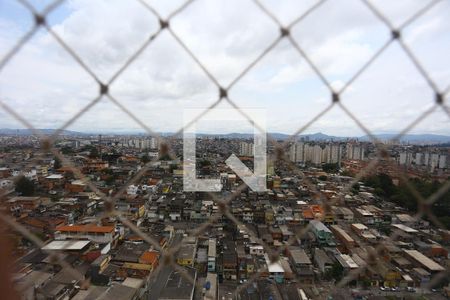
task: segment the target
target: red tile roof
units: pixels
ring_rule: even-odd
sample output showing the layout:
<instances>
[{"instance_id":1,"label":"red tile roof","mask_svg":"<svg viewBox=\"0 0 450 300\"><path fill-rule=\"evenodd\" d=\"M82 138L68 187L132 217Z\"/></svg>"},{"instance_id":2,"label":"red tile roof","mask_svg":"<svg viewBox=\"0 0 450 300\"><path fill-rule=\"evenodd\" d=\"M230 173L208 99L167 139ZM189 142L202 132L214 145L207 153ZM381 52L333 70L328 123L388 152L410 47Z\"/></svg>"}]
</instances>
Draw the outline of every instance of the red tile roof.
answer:
<instances>
[{"instance_id":1,"label":"red tile roof","mask_svg":"<svg viewBox=\"0 0 450 300\"><path fill-rule=\"evenodd\" d=\"M55 229L58 231L71 232L83 232L102 233L109 233L114 231L114 226L98 226L94 224L88 224L86 225L67 225L59 226Z\"/></svg>"}]
</instances>

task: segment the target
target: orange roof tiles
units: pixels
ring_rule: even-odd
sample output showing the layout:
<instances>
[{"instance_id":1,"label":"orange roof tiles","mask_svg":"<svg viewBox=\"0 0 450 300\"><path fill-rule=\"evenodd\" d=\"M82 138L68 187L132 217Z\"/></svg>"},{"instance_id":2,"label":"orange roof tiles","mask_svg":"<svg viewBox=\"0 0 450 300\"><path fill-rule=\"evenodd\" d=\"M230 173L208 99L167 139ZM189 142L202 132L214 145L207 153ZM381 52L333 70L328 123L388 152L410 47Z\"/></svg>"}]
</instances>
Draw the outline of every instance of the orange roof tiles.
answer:
<instances>
[{"instance_id":1,"label":"orange roof tiles","mask_svg":"<svg viewBox=\"0 0 450 300\"><path fill-rule=\"evenodd\" d=\"M109 233L114 231L114 226L98 226L94 224L88 224L86 225L67 225L59 226L55 229L58 231L73 232L83 232L102 233Z\"/></svg>"},{"instance_id":2,"label":"orange roof tiles","mask_svg":"<svg viewBox=\"0 0 450 300\"><path fill-rule=\"evenodd\" d=\"M323 210L321 206L319 205L311 205L303 207L303 209L302 213L304 218L307 219L314 219L317 214L323 214Z\"/></svg>"},{"instance_id":3,"label":"orange roof tiles","mask_svg":"<svg viewBox=\"0 0 450 300\"><path fill-rule=\"evenodd\" d=\"M314 217L312 211L308 209L309 210L303 210L303 212L302 213L304 218L307 219L314 219Z\"/></svg>"},{"instance_id":4,"label":"orange roof tiles","mask_svg":"<svg viewBox=\"0 0 450 300\"><path fill-rule=\"evenodd\" d=\"M323 213L322 207L318 205L311 205L310 207L314 213Z\"/></svg>"},{"instance_id":5,"label":"orange roof tiles","mask_svg":"<svg viewBox=\"0 0 450 300\"><path fill-rule=\"evenodd\" d=\"M139 260L140 260L140 262L149 264L153 264L157 261L159 257L159 253L155 251L145 251L141 256Z\"/></svg>"}]
</instances>

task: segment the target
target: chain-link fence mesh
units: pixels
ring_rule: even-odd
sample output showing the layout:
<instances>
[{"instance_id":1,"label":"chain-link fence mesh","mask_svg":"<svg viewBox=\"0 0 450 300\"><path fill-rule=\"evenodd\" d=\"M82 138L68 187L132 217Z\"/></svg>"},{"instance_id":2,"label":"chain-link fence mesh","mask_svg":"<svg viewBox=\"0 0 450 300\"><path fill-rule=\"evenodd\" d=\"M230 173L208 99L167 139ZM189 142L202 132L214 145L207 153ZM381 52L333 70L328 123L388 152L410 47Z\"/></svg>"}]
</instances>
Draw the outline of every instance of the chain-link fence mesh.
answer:
<instances>
[{"instance_id":1,"label":"chain-link fence mesh","mask_svg":"<svg viewBox=\"0 0 450 300\"><path fill-rule=\"evenodd\" d=\"M108 80L101 80L83 60L47 22L47 16L65 1L55 1L39 12L26 0L18 0L34 17L34 25L6 54L0 61L0 73L14 57L20 55L21 50L40 29L45 29L52 38L76 61L98 86L99 92L91 101L50 136L39 131L16 109L0 98L0 106L10 115L31 131L41 140L40 154L50 153L59 159L65 167L69 168L78 179L82 179L105 203L103 214L97 217L98 221L105 217L116 217L124 225L161 253L159 266L147 277L147 283L158 277L162 268L169 266L196 285L199 291L204 287L182 267L176 263L175 255L184 242L173 243L169 248L164 248L141 227L137 226L115 208L115 204L125 192L129 184L138 184L156 158L147 163L112 196L101 191L79 167L68 157L55 148L55 142L59 135L103 99L107 99L140 126L149 135L158 139L162 155L168 155L172 158L177 158L170 146L192 123L199 121L206 112L222 103L227 103L246 118L253 127L254 123L239 106L239 102L230 96L230 92L236 84L280 43L285 40L310 67L329 91L329 105L302 125L290 138L280 143L275 137L268 136L269 145L273 150L269 158L270 163L281 166L299 178L304 185L316 196L316 202L324 207L324 214L319 219L330 213L333 205L338 205L342 199L326 197L302 170L288 158L288 148L297 138L336 106L359 127L369 137L376 148L376 157L349 182L343 184L342 196L349 193L353 186L382 163L389 165L408 188L418 204L418 212L414 217L416 221L426 216L437 228L446 229L433 214L429 207L450 189L450 181L443 184L439 191L426 199L409 182L407 174L388 154L387 143L381 142L355 113L341 101L341 97L352 85L392 44L397 43L427 83L429 88L435 94L434 105L404 127L391 141L398 141L418 124L437 110L441 110L450 117L450 110L445 100L450 91L450 85L444 89L440 89L408 44L402 39L402 32L441 1L430 1L426 3L409 18L397 27L384 15L382 7L378 7L368 0L360 1L391 33L391 37L337 90L333 85L291 32L296 27L301 27L304 20L308 18L314 18L315 11L328 1L324 0L318 1L287 25L282 23L274 13L260 1L254 0L255 8L260 10L279 29L279 35L250 63L226 86L220 84L218 80L197 55L171 27L171 22L186 10L195 0L187 1L164 18L153 6L143 0L136 1L159 20L159 29L148 34L148 38L144 42ZM217 99L202 114L171 136L162 136L152 129L152 122L144 122L131 111L124 102L111 93L110 87L121 75L131 65L156 41L162 32L167 32L170 36L189 56L195 62L214 85L218 94ZM212 214L207 222L184 232L190 236L198 237L207 232L211 226L226 219L231 222L262 246L272 262L277 262L286 249L297 240L305 236L311 228L308 224L281 247L273 247L265 242L246 224L233 215L233 200L239 197L242 192L249 188L243 183L226 198L214 193L208 193L218 207L218 211ZM365 263L331 286L326 294L333 294L363 273L376 271L380 264L386 247L397 239L399 233L395 230L389 237L378 244L364 256ZM46 244L10 216L0 214L2 221L40 248ZM85 278L82 274L62 259L64 254L51 251L51 259L73 274L74 278ZM267 269L261 268L235 290L231 298L239 298L241 292L254 283ZM434 275L428 285L430 288L448 276L448 269ZM98 297L107 297L107 290ZM272 293L277 298L281 297L279 293Z\"/></svg>"}]
</instances>

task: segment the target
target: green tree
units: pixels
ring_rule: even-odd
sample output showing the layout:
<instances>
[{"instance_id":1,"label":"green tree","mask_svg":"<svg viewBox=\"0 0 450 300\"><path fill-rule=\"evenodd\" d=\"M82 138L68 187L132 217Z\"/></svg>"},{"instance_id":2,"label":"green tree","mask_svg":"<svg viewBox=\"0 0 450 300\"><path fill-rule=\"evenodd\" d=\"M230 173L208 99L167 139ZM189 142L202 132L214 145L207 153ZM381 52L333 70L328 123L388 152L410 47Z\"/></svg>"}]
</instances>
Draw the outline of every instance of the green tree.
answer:
<instances>
[{"instance_id":1,"label":"green tree","mask_svg":"<svg viewBox=\"0 0 450 300\"><path fill-rule=\"evenodd\" d=\"M65 146L61 148L61 153L65 155L72 154L73 152L73 151L72 147L68 146Z\"/></svg>"},{"instance_id":2,"label":"green tree","mask_svg":"<svg viewBox=\"0 0 450 300\"><path fill-rule=\"evenodd\" d=\"M15 191L21 195L24 196L33 196L35 192L35 186L33 182L28 179L24 176L20 176L16 182L16 184Z\"/></svg>"},{"instance_id":3,"label":"green tree","mask_svg":"<svg viewBox=\"0 0 450 300\"><path fill-rule=\"evenodd\" d=\"M354 177L355 177L355 174L349 170L346 170L342 171L341 175L343 176Z\"/></svg>"},{"instance_id":4,"label":"green tree","mask_svg":"<svg viewBox=\"0 0 450 300\"><path fill-rule=\"evenodd\" d=\"M146 154L141 157L141 161L145 164L148 164L146 163L150 162L150 158L148 154Z\"/></svg>"},{"instance_id":5,"label":"green tree","mask_svg":"<svg viewBox=\"0 0 450 300\"><path fill-rule=\"evenodd\" d=\"M211 162L209 160L203 159L199 162L201 168L205 167L209 167L211 166Z\"/></svg>"},{"instance_id":6,"label":"green tree","mask_svg":"<svg viewBox=\"0 0 450 300\"><path fill-rule=\"evenodd\" d=\"M360 190L360 186L359 183L355 183L352 187L352 188L351 190L353 194L358 194Z\"/></svg>"},{"instance_id":7,"label":"green tree","mask_svg":"<svg viewBox=\"0 0 450 300\"><path fill-rule=\"evenodd\" d=\"M111 175L109 176L105 179L105 183L108 185L113 185L115 183L116 177L115 175Z\"/></svg>"},{"instance_id":8,"label":"green tree","mask_svg":"<svg viewBox=\"0 0 450 300\"><path fill-rule=\"evenodd\" d=\"M321 175L317 178L322 181L326 181L327 180L327 176L325 175Z\"/></svg>"},{"instance_id":9,"label":"green tree","mask_svg":"<svg viewBox=\"0 0 450 300\"><path fill-rule=\"evenodd\" d=\"M339 170L339 164L337 163L326 163L322 165L323 172L324 171L328 173L337 173Z\"/></svg>"},{"instance_id":10,"label":"green tree","mask_svg":"<svg viewBox=\"0 0 450 300\"><path fill-rule=\"evenodd\" d=\"M54 157L54 163L53 168L56 170L61 168L62 166L60 159L58 157Z\"/></svg>"},{"instance_id":11,"label":"green tree","mask_svg":"<svg viewBox=\"0 0 450 300\"><path fill-rule=\"evenodd\" d=\"M329 269L325 275L325 277L328 279L334 279L337 281L338 281L342 278L344 270L342 266L339 262L335 262L330 270Z\"/></svg>"},{"instance_id":12,"label":"green tree","mask_svg":"<svg viewBox=\"0 0 450 300\"><path fill-rule=\"evenodd\" d=\"M159 160L164 161L170 161L171 159L170 155L167 153L163 154L161 154L159 158Z\"/></svg>"},{"instance_id":13,"label":"green tree","mask_svg":"<svg viewBox=\"0 0 450 300\"><path fill-rule=\"evenodd\" d=\"M369 186L374 188L375 190L375 194L379 196L386 197L390 197L396 194L397 190L395 185L393 183L392 179L389 175L385 174L376 174L378 175L369 176L364 179L365 186Z\"/></svg>"},{"instance_id":14,"label":"green tree","mask_svg":"<svg viewBox=\"0 0 450 300\"><path fill-rule=\"evenodd\" d=\"M364 180L366 186L370 186L374 188L374 193L377 195L387 199L413 212L417 212L418 208L418 200L409 187L410 185L425 199L436 193L446 183L442 183L425 178L411 178L406 182L401 181L398 186L394 185L390 176L386 174L380 174L367 177ZM450 190L441 194L439 198L435 200L431 208L431 212L448 228L450 228L448 217L450 214Z\"/></svg>"},{"instance_id":15,"label":"green tree","mask_svg":"<svg viewBox=\"0 0 450 300\"><path fill-rule=\"evenodd\" d=\"M91 147L90 152L88 156L90 157L88 158L98 158L99 156L99 152L97 148L95 147Z\"/></svg>"}]
</instances>

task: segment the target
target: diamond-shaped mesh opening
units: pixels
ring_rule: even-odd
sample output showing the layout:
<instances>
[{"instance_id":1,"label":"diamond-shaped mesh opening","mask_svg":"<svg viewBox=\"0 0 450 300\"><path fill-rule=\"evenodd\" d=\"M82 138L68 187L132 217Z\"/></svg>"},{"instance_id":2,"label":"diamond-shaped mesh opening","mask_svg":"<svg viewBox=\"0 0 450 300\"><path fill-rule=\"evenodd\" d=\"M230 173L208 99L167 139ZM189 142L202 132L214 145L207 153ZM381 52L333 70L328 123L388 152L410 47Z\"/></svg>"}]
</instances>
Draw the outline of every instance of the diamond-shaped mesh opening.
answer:
<instances>
[{"instance_id":1,"label":"diamond-shaped mesh opening","mask_svg":"<svg viewBox=\"0 0 450 300\"><path fill-rule=\"evenodd\" d=\"M16 56L15 55L2 70L0 77L1 87L0 96L5 104L20 112L23 117L29 120L35 128L58 128L62 126L79 111L82 106L87 106L97 94L98 88L95 82L78 64L44 29L39 29ZM29 115L36 113L42 116L53 114L57 117L51 119L45 118L34 119Z\"/></svg>"},{"instance_id":2,"label":"diamond-shaped mesh opening","mask_svg":"<svg viewBox=\"0 0 450 300\"><path fill-rule=\"evenodd\" d=\"M424 13L420 18L409 26L405 28L403 35L405 42L430 76L436 83L438 89L443 90L450 85L447 72L444 66L449 64L450 62L448 58L445 54L450 48L449 42L444 39L437 38L442 29L450 27L444 16L450 11L449 3L442 2L437 4ZM426 46L434 48L434 55L430 56L426 55Z\"/></svg>"},{"instance_id":3,"label":"diamond-shaped mesh opening","mask_svg":"<svg viewBox=\"0 0 450 300\"><path fill-rule=\"evenodd\" d=\"M33 27L34 23L32 16L28 10L23 6L19 3L15 1L10 1L6 2L2 2L0 5L0 14L2 18L2 22L0 24L1 33L0 37L1 39L0 54L3 58L27 32ZM13 21L17 18L21 18L25 21L19 25ZM10 13L6 13L7 10Z\"/></svg>"},{"instance_id":4,"label":"diamond-shaped mesh opening","mask_svg":"<svg viewBox=\"0 0 450 300\"><path fill-rule=\"evenodd\" d=\"M350 85L342 95L342 103L364 123L370 131L380 133L385 133L393 127L392 122L402 120L402 124L408 124L420 116L431 107L435 105L435 96L433 91L429 87L427 82L417 70L414 65L403 51L400 45L392 44L367 68L363 74ZM395 63L396 67L391 73L392 77L386 78L384 70ZM389 110L383 110L384 104L380 99L390 102L390 106ZM398 128L399 131L404 128Z\"/></svg>"},{"instance_id":5,"label":"diamond-shaped mesh opening","mask_svg":"<svg viewBox=\"0 0 450 300\"><path fill-rule=\"evenodd\" d=\"M279 29L250 1L239 2L221 1L213 4L207 1L198 1L189 6L183 14L173 20L172 29L193 53L195 53L199 60L223 86L229 84L238 74L235 70L243 69L256 58L256 54L261 49L268 47L273 40L279 36ZM233 5L241 5L242 9L237 11L233 9ZM190 17L199 14L205 15L201 18ZM217 39L219 43L208 43L212 39ZM223 27L223 22L228 22L229 26Z\"/></svg>"},{"instance_id":6,"label":"diamond-shaped mesh opening","mask_svg":"<svg viewBox=\"0 0 450 300\"><path fill-rule=\"evenodd\" d=\"M346 1L344 6L336 2L328 1L322 5L312 14L293 27L292 32L292 37L297 40L299 45L317 67L329 82L335 84L342 84L348 81L358 70L390 37L389 31L361 1ZM316 22L317 18L327 20L327 22ZM328 49L334 49L330 53ZM337 60L333 57L340 57Z\"/></svg>"},{"instance_id":7,"label":"diamond-shaped mesh opening","mask_svg":"<svg viewBox=\"0 0 450 300\"><path fill-rule=\"evenodd\" d=\"M144 45L148 43L148 41L159 29L158 18L146 9L136 0L129 3L104 1L95 3L85 3L67 2L56 9L49 17L49 23L55 18L56 24L51 28L93 72L98 76L101 81L106 82ZM70 11L70 19L57 23L58 14L69 14L66 10ZM123 17L123 11L127 10L127 17ZM97 47L102 43L101 50ZM85 37L80 39L80 35Z\"/></svg>"}]
</instances>

